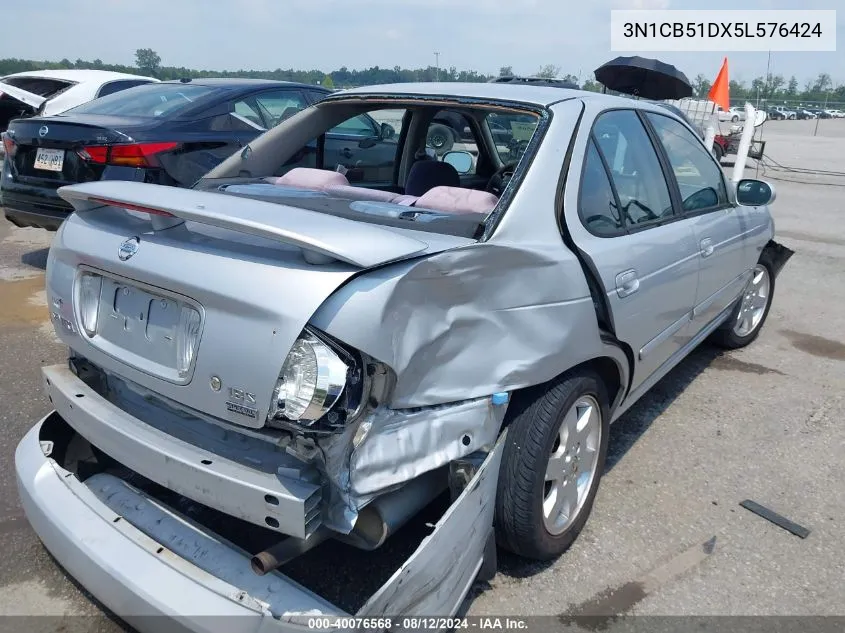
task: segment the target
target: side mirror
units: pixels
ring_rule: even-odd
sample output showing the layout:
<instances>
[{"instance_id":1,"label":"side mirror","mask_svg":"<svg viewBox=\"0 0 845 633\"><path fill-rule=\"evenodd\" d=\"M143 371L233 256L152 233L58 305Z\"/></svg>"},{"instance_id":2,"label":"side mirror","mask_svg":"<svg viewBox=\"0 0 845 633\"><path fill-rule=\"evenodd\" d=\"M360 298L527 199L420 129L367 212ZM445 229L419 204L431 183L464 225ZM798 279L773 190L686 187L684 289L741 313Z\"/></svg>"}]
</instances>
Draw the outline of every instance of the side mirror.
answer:
<instances>
[{"instance_id":1,"label":"side mirror","mask_svg":"<svg viewBox=\"0 0 845 633\"><path fill-rule=\"evenodd\" d=\"M390 139L394 137L396 133L395 128L389 124L383 122L380 127L380 139L385 140Z\"/></svg>"},{"instance_id":2,"label":"side mirror","mask_svg":"<svg viewBox=\"0 0 845 633\"><path fill-rule=\"evenodd\" d=\"M456 169L459 174L466 174L472 169L473 163L473 156L469 152L463 151L448 151L443 157L443 162L450 164Z\"/></svg>"},{"instance_id":3,"label":"side mirror","mask_svg":"<svg viewBox=\"0 0 845 633\"><path fill-rule=\"evenodd\" d=\"M737 187L737 201L740 205L749 206L761 206L770 204L776 199L776 193L774 187L768 183L762 181L751 179L743 179L738 182Z\"/></svg>"}]
</instances>

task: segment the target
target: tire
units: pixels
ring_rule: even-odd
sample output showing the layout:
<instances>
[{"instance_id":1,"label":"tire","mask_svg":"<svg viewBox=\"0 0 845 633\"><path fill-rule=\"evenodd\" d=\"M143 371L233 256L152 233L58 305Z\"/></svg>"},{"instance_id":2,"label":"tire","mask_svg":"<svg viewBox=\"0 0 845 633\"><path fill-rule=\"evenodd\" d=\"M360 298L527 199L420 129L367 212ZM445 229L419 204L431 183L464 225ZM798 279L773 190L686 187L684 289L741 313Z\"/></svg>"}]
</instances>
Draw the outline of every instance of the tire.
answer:
<instances>
[{"instance_id":1,"label":"tire","mask_svg":"<svg viewBox=\"0 0 845 633\"><path fill-rule=\"evenodd\" d=\"M739 121L739 117L738 115L734 115L731 120L733 123L737 123Z\"/></svg>"},{"instance_id":2,"label":"tire","mask_svg":"<svg viewBox=\"0 0 845 633\"><path fill-rule=\"evenodd\" d=\"M712 148L712 152L714 157L717 161L717 162L721 162L724 155L724 151L722 147L718 143L714 143Z\"/></svg>"},{"instance_id":3,"label":"tire","mask_svg":"<svg viewBox=\"0 0 845 633\"><path fill-rule=\"evenodd\" d=\"M576 539L589 517L606 459L609 429L608 395L602 380L593 372L578 371L564 375L545 385L527 390L515 398L508 412L508 435L502 459L496 496L495 521L496 538L500 546L522 557L539 560L553 559L567 550ZM570 507L569 516L551 511L558 497L573 500L574 504L563 503L560 510ZM572 420L585 420L586 406L599 417L588 416L586 425L578 435ZM561 470L549 469L560 476L548 481L547 473L554 451ZM563 442L561 437L564 425L572 430Z\"/></svg>"},{"instance_id":4,"label":"tire","mask_svg":"<svg viewBox=\"0 0 845 633\"><path fill-rule=\"evenodd\" d=\"M434 123L429 128L426 142L427 146L435 150L436 155L442 155L451 150L454 145L456 136L453 130L449 127L440 123Z\"/></svg>"},{"instance_id":5,"label":"tire","mask_svg":"<svg viewBox=\"0 0 845 633\"><path fill-rule=\"evenodd\" d=\"M721 327L714 332L712 339L715 344L726 349L737 349L747 346L757 338L767 318L773 298L775 289L775 278L771 264L768 260L767 254L764 252L754 270L753 276L730 316ZM764 303L760 304L758 308L752 309L753 303L749 304L750 296L759 287L755 282L759 275L765 275L768 284ZM745 314L753 326L748 330L740 319L744 310L751 310ZM757 318L756 314L758 309L762 309Z\"/></svg>"}]
</instances>

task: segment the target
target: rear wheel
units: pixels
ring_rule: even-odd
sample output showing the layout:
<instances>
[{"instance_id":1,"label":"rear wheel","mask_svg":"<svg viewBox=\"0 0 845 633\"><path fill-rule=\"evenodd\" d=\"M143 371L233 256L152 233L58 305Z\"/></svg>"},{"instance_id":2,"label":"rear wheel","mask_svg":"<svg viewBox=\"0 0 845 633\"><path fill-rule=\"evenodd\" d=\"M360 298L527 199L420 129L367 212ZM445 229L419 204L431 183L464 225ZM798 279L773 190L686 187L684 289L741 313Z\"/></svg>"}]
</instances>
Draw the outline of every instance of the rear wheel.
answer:
<instances>
[{"instance_id":1,"label":"rear wheel","mask_svg":"<svg viewBox=\"0 0 845 633\"><path fill-rule=\"evenodd\" d=\"M774 293L775 283L770 264L762 259L754 269L750 280L733 312L723 326L714 333L713 339L715 343L727 349L737 349L747 346L757 338L768 315Z\"/></svg>"},{"instance_id":2,"label":"rear wheel","mask_svg":"<svg viewBox=\"0 0 845 633\"><path fill-rule=\"evenodd\" d=\"M496 500L496 533L499 544L514 553L532 559L547 560L560 555L573 543L584 526L590 513L606 458L609 424L608 396L602 380L593 372L583 371L562 376L552 383L525 393L511 405L513 414L503 455Z\"/></svg>"},{"instance_id":3,"label":"rear wheel","mask_svg":"<svg viewBox=\"0 0 845 633\"><path fill-rule=\"evenodd\" d=\"M738 115L734 115L731 120L734 124L735 123L739 121L739 117Z\"/></svg>"},{"instance_id":4,"label":"rear wheel","mask_svg":"<svg viewBox=\"0 0 845 633\"><path fill-rule=\"evenodd\" d=\"M724 155L723 148L718 143L714 143L712 149L712 153L714 157L717 161L721 161Z\"/></svg>"}]
</instances>

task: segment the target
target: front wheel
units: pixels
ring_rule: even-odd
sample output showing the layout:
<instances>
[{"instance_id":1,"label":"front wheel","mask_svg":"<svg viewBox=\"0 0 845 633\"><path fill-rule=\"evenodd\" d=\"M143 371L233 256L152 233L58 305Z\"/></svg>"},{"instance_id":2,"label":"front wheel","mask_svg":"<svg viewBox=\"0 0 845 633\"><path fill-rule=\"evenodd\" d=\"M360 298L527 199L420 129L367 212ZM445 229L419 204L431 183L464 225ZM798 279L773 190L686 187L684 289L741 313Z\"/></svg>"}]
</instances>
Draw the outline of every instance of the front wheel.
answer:
<instances>
[{"instance_id":1,"label":"front wheel","mask_svg":"<svg viewBox=\"0 0 845 633\"><path fill-rule=\"evenodd\" d=\"M712 153L717 162L721 161L724 155L724 152L722 148L718 143L714 143L712 149Z\"/></svg>"},{"instance_id":2,"label":"front wheel","mask_svg":"<svg viewBox=\"0 0 845 633\"><path fill-rule=\"evenodd\" d=\"M597 492L607 453L609 422L608 396L603 381L593 372L583 371L564 375L550 384L524 392L511 405L507 441L503 454L497 491L495 528L498 544L518 555L539 560L553 559L566 551L576 539L588 519Z\"/></svg>"},{"instance_id":3,"label":"front wheel","mask_svg":"<svg viewBox=\"0 0 845 633\"><path fill-rule=\"evenodd\" d=\"M713 339L716 344L727 349L737 349L747 346L757 338L768 315L774 294L775 282L771 266L766 262L762 260L755 266L751 277L736 307L724 325L714 333Z\"/></svg>"}]
</instances>

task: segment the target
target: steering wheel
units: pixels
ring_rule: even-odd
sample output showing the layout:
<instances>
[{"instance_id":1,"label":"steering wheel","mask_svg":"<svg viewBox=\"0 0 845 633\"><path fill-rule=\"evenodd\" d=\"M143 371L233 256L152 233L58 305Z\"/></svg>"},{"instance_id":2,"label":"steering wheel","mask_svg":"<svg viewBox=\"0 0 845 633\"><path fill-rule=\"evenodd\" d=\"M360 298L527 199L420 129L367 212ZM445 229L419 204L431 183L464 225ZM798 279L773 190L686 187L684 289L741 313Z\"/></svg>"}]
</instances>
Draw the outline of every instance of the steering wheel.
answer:
<instances>
[{"instance_id":1,"label":"steering wheel","mask_svg":"<svg viewBox=\"0 0 845 633\"><path fill-rule=\"evenodd\" d=\"M501 166L490 178L485 189L488 192L500 197L512 175L517 165L517 161L512 161Z\"/></svg>"},{"instance_id":2,"label":"steering wheel","mask_svg":"<svg viewBox=\"0 0 845 633\"><path fill-rule=\"evenodd\" d=\"M618 230L620 227L619 223L613 219L604 215L595 214L597 215L591 215L585 219L586 224L591 225L597 223L606 225L613 229Z\"/></svg>"}]
</instances>

